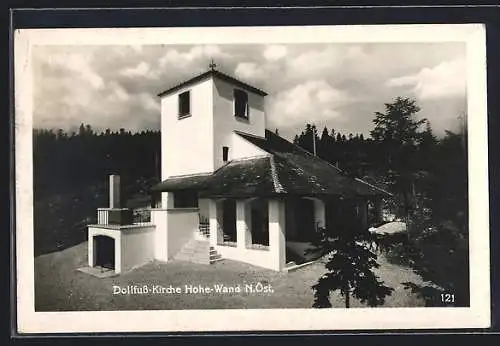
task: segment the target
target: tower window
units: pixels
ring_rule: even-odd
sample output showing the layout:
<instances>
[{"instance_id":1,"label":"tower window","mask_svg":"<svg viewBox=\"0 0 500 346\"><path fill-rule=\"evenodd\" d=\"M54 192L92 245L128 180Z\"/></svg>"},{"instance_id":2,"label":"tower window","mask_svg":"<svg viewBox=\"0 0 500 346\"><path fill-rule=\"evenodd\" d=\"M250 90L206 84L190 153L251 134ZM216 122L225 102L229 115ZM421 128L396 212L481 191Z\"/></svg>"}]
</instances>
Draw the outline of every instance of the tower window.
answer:
<instances>
[{"instance_id":1,"label":"tower window","mask_svg":"<svg viewBox=\"0 0 500 346\"><path fill-rule=\"evenodd\" d=\"M225 146L223 146L223 161L225 162L229 161L228 160L229 147Z\"/></svg>"},{"instance_id":2,"label":"tower window","mask_svg":"<svg viewBox=\"0 0 500 346\"><path fill-rule=\"evenodd\" d=\"M178 114L179 118L184 117L190 115L190 91L187 91L180 94L179 93L178 102L179 102L178 107Z\"/></svg>"},{"instance_id":3,"label":"tower window","mask_svg":"<svg viewBox=\"0 0 500 346\"><path fill-rule=\"evenodd\" d=\"M236 117L240 117L246 119L248 119L249 115L248 94L244 91L239 89L234 89L234 113Z\"/></svg>"}]
</instances>

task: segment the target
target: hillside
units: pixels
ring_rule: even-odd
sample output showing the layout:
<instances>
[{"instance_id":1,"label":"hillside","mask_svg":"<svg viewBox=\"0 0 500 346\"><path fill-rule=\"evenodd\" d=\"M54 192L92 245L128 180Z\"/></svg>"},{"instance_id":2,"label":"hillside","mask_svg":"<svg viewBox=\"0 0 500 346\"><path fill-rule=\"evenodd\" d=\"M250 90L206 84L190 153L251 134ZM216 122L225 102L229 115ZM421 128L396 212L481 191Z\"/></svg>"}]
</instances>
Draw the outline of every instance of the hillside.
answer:
<instances>
[{"instance_id":1,"label":"hillside","mask_svg":"<svg viewBox=\"0 0 500 346\"><path fill-rule=\"evenodd\" d=\"M102 181L91 184L87 187L77 187L73 189L62 190L40 197L35 194L34 213L34 252L35 256L68 248L87 240L87 225L97 222L97 208L108 206L108 178L104 175ZM124 185L122 189L126 202L125 207L136 208L150 205L150 197L147 193L147 189L157 181L151 178L139 178L134 181Z\"/></svg>"}]
</instances>

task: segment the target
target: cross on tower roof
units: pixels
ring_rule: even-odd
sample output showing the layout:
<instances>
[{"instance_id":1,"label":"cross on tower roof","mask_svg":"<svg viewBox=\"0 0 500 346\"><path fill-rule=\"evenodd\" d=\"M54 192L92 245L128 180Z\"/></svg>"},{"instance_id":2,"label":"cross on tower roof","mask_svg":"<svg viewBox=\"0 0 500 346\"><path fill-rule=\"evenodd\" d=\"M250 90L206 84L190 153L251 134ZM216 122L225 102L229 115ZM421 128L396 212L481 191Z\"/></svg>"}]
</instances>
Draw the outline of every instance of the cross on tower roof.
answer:
<instances>
[{"instance_id":1,"label":"cross on tower roof","mask_svg":"<svg viewBox=\"0 0 500 346\"><path fill-rule=\"evenodd\" d=\"M212 71L215 70L215 69L217 66L213 59L211 59L209 66L209 67Z\"/></svg>"}]
</instances>

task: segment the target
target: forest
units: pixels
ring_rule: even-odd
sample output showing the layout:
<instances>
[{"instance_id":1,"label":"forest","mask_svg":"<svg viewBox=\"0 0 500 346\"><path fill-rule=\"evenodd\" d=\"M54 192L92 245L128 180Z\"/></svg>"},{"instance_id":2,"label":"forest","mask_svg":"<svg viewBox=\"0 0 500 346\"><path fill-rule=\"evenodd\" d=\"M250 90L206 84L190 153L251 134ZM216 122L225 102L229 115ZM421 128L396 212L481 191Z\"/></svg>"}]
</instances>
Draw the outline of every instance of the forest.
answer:
<instances>
[{"instance_id":1,"label":"forest","mask_svg":"<svg viewBox=\"0 0 500 346\"><path fill-rule=\"evenodd\" d=\"M446 131L443 136L435 136L430 121L417 117L420 110L415 100L399 97L384 105L382 110L373 112L373 129L368 136L355 133L344 133L339 129L330 128L317 129L315 124L305 124L303 130L295 136L294 143L339 167L350 175L380 185L395 194L395 199L385 205L408 223L409 237L394 240L387 253L390 260L411 267L430 283L423 287L407 286L412 290L422 295L430 305L437 305L435 289L456 294L458 303L467 306L468 302L467 141L467 128L458 116L456 121L462 124L460 131ZM118 174L122 177L124 198L147 193L147 189L160 179L160 132L151 130L133 133L125 129L96 131L88 124L82 123L77 132L68 133L60 129L34 129L33 134L35 233L35 255L56 251L86 240L86 225L95 221L96 208L107 206L107 175Z\"/></svg>"}]
</instances>

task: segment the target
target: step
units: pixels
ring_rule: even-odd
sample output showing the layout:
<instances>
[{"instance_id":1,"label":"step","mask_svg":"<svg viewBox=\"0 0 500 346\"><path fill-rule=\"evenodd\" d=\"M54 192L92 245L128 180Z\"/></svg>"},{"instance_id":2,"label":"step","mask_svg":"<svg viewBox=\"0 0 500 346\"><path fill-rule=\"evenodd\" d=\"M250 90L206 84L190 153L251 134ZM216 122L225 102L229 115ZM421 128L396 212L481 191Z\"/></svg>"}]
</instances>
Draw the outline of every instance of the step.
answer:
<instances>
[{"instance_id":1,"label":"step","mask_svg":"<svg viewBox=\"0 0 500 346\"><path fill-rule=\"evenodd\" d=\"M186 243L181 249L174 257L176 260L189 261L187 262L206 264L210 264L221 259L221 255L217 253L214 246L210 245L209 238L200 239L199 234L195 234L193 238Z\"/></svg>"}]
</instances>

